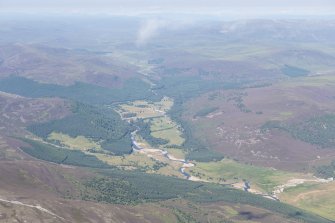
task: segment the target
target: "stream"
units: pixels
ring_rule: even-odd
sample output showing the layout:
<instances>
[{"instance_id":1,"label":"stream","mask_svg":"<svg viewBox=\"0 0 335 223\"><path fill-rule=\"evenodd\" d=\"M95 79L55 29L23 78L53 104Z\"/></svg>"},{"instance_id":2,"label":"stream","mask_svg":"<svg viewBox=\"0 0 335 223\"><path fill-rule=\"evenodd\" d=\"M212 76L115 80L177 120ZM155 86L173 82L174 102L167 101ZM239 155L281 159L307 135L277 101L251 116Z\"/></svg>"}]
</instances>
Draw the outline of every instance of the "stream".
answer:
<instances>
[{"instance_id":1,"label":"stream","mask_svg":"<svg viewBox=\"0 0 335 223\"><path fill-rule=\"evenodd\" d=\"M166 151L165 150L157 149L157 151L161 152L162 155L171 161L178 162L182 163L183 165L180 169L179 167L179 171L187 180L191 180L196 181L194 180L199 178L194 177L187 173L185 171L186 168L193 167L194 165L195 164L191 163L184 159L180 159L176 158L170 154ZM139 131L139 127L136 126L137 129L131 133L132 147L133 151L131 152L137 152L145 150L146 148L141 147L138 142L137 142L135 137L137 132Z\"/></svg>"}]
</instances>

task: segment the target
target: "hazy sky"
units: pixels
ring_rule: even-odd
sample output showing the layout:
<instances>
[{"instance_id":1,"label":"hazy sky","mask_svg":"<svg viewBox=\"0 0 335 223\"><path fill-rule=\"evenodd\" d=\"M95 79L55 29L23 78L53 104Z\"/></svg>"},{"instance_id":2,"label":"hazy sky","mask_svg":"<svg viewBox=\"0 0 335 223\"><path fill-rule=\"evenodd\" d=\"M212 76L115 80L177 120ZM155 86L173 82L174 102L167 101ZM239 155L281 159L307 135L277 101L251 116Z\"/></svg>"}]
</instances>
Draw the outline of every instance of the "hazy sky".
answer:
<instances>
[{"instance_id":1,"label":"hazy sky","mask_svg":"<svg viewBox=\"0 0 335 223\"><path fill-rule=\"evenodd\" d=\"M39 11L72 12L94 13L98 12L115 13L128 13L128 14L144 12L159 12L163 11L170 12L176 11L180 12L209 13L207 12L218 13L228 13L237 14L241 13L260 14L272 13L283 14L287 13L310 14L333 14L335 11L335 0L0 0L0 11L14 11L35 12Z\"/></svg>"}]
</instances>

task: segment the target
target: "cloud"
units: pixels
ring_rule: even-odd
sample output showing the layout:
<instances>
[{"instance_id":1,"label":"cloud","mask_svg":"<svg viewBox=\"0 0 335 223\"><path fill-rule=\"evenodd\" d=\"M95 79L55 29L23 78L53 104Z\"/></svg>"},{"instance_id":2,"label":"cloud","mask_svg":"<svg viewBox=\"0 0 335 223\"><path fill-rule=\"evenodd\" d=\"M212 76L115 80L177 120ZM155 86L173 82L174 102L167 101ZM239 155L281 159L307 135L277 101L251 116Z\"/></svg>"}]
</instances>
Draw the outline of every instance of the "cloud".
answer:
<instances>
[{"instance_id":1,"label":"cloud","mask_svg":"<svg viewBox=\"0 0 335 223\"><path fill-rule=\"evenodd\" d=\"M140 27L137 34L136 45L139 47L147 45L152 39L158 36L161 32L166 31L177 31L193 25L196 24L196 20L193 19L195 18L171 19L156 19L152 18L154 19L149 19L143 22Z\"/></svg>"},{"instance_id":2,"label":"cloud","mask_svg":"<svg viewBox=\"0 0 335 223\"><path fill-rule=\"evenodd\" d=\"M136 45L139 46L143 46L147 44L150 40L158 34L160 29L167 27L168 23L167 21L161 20L152 19L146 21L141 25L137 35Z\"/></svg>"}]
</instances>

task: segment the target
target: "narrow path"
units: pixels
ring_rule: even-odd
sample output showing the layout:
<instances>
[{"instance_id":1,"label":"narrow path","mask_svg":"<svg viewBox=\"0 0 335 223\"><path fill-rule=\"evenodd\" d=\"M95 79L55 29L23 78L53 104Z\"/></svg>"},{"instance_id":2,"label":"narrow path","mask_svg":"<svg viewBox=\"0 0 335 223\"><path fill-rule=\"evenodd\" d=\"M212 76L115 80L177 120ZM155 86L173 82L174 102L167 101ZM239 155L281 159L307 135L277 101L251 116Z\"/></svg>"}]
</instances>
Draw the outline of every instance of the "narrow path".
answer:
<instances>
[{"instance_id":1,"label":"narrow path","mask_svg":"<svg viewBox=\"0 0 335 223\"><path fill-rule=\"evenodd\" d=\"M67 221L67 220L60 216L38 205L35 205L25 204L19 201L13 200L8 200L0 198L0 202L4 202L13 204L27 207L32 208L34 208L39 210L43 212L53 216L57 218L61 219L65 221Z\"/></svg>"}]
</instances>

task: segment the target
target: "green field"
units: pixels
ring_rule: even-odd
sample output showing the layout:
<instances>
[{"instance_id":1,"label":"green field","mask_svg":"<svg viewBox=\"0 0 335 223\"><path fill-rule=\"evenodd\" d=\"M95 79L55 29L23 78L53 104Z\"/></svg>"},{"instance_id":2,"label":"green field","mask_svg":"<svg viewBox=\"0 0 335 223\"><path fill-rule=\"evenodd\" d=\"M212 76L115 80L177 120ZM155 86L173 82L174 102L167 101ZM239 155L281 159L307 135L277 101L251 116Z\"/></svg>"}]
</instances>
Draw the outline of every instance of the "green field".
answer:
<instances>
[{"instance_id":1,"label":"green field","mask_svg":"<svg viewBox=\"0 0 335 223\"><path fill-rule=\"evenodd\" d=\"M271 193L275 187L286 183L290 179L303 176L303 174L280 171L269 168L260 167L243 164L236 162L232 160L225 159L218 162L206 162L208 163L196 162L194 167L192 167L189 171L193 175L201 178L206 180L223 183L240 182L244 180L250 182L251 188L264 193Z\"/></svg>"},{"instance_id":2,"label":"green field","mask_svg":"<svg viewBox=\"0 0 335 223\"><path fill-rule=\"evenodd\" d=\"M307 183L299 185L293 188L288 188L280 195L280 199L285 202L303 209L319 215L329 219L335 221L335 211L334 213L335 207L335 182L329 183Z\"/></svg>"},{"instance_id":3,"label":"green field","mask_svg":"<svg viewBox=\"0 0 335 223\"><path fill-rule=\"evenodd\" d=\"M161 100L156 102L152 102L144 100L140 100L134 101L119 105L115 110L122 116L120 117L127 118L128 113L129 114L133 114L130 118L134 119L135 118L139 118L141 119L157 117L163 116L172 106L173 105L173 101L172 99L167 97L163 97Z\"/></svg>"},{"instance_id":4,"label":"green field","mask_svg":"<svg viewBox=\"0 0 335 223\"><path fill-rule=\"evenodd\" d=\"M75 149L85 151L92 149L93 149L98 151L102 149L99 143L98 143L83 136L80 136L72 137L68 135L60 133L54 132L52 132L48 137L47 139L53 141L55 141L61 144L62 145L72 149Z\"/></svg>"},{"instance_id":5,"label":"green field","mask_svg":"<svg viewBox=\"0 0 335 223\"><path fill-rule=\"evenodd\" d=\"M181 127L179 126L168 117L164 116L165 117L154 118L150 120L150 125L151 135L156 138L159 138L164 139L169 141L168 145L176 145L180 146L184 143L184 138L182 136L182 132L180 131Z\"/></svg>"},{"instance_id":6,"label":"green field","mask_svg":"<svg viewBox=\"0 0 335 223\"><path fill-rule=\"evenodd\" d=\"M94 153L96 154L91 154L95 156L100 160L110 165L115 166L121 169L126 170L139 170L144 172L153 173L157 171L159 166L159 162L143 154L135 153L129 155L119 156L112 156L107 154L99 153Z\"/></svg>"}]
</instances>

